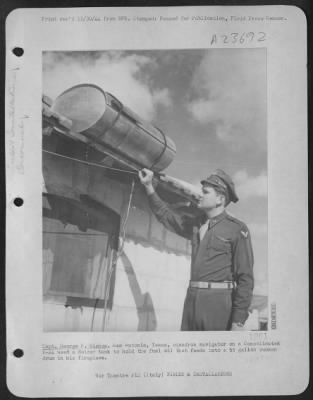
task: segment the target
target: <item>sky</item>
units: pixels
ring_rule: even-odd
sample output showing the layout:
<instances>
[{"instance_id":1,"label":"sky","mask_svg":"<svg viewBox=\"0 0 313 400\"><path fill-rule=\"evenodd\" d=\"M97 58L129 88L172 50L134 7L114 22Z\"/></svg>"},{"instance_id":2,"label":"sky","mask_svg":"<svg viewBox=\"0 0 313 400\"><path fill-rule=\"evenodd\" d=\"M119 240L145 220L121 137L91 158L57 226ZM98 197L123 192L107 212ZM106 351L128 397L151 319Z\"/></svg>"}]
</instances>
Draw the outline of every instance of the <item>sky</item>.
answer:
<instances>
[{"instance_id":1,"label":"sky","mask_svg":"<svg viewBox=\"0 0 313 400\"><path fill-rule=\"evenodd\" d=\"M162 129L164 133L174 140L177 150L176 156L172 164L163 172L200 187L200 180L208 176L217 168L221 168L233 178L240 202L228 207L229 213L245 222L251 231L255 257L255 276L256 282L255 293L266 294L267 290L267 154L266 49L203 49L136 51L51 52L43 53L43 93L53 99L70 87L82 83L92 83L111 93L144 119Z\"/></svg>"}]
</instances>

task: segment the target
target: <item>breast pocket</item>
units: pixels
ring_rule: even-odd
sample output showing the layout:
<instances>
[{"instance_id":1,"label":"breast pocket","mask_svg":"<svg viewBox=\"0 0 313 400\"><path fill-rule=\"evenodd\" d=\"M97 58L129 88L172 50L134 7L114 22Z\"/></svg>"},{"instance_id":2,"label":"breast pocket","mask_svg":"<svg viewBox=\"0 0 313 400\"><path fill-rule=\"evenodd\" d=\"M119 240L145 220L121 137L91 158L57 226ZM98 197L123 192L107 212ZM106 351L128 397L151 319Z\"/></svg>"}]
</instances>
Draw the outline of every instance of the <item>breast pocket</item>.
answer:
<instances>
[{"instance_id":1,"label":"breast pocket","mask_svg":"<svg viewBox=\"0 0 313 400\"><path fill-rule=\"evenodd\" d=\"M231 254L231 249L232 243L231 239L228 239L218 235L214 235L216 236L212 236L209 246L214 254Z\"/></svg>"}]
</instances>

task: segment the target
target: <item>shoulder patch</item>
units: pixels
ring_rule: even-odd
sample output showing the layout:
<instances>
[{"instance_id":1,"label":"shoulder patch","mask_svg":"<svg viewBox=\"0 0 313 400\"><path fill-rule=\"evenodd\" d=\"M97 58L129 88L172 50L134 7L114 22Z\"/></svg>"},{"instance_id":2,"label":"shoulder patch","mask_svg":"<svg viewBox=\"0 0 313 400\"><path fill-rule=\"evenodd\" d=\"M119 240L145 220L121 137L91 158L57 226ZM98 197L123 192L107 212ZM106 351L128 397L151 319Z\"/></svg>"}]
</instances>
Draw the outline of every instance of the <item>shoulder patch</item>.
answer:
<instances>
[{"instance_id":1,"label":"shoulder patch","mask_svg":"<svg viewBox=\"0 0 313 400\"><path fill-rule=\"evenodd\" d=\"M248 238L249 232L246 230L242 230L240 231L241 235L245 238Z\"/></svg>"},{"instance_id":2,"label":"shoulder patch","mask_svg":"<svg viewBox=\"0 0 313 400\"><path fill-rule=\"evenodd\" d=\"M247 239L249 235L249 230L245 223L236 218L231 215L228 214L228 219L234 223L237 227L238 231L237 230L238 234L240 231L240 235L244 238Z\"/></svg>"}]
</instances>

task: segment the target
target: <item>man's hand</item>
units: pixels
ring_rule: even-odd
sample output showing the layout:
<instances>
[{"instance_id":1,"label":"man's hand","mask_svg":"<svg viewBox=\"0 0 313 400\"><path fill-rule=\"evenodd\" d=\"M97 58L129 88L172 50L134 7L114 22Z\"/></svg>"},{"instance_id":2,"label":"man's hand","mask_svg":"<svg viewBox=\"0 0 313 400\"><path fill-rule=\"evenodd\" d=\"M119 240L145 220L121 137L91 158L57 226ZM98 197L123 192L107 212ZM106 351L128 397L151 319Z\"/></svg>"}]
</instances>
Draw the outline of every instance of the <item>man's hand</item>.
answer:
<instances>
[{"instance_id":1,"label":"man's hand","mask_svg":"<svg viewBox=\"0 0 313 400\"><path fill-rule=\"evenodd\" d=\"M245 329L243 324L233 322L231 328L232 331L244 331Z\"/></svg>"},{"instance_id":2,"label":"man's hand","mask_svg":"<svg viewBox=\"0 0 313 400\"><path fill-rule=\"evenodd\" d=\"M154 192L154 188L152 184L154 173L150 170L145 168L138 172L140 181L145 187L148 194L152 194Z\"/></svg>"}]
</instances>

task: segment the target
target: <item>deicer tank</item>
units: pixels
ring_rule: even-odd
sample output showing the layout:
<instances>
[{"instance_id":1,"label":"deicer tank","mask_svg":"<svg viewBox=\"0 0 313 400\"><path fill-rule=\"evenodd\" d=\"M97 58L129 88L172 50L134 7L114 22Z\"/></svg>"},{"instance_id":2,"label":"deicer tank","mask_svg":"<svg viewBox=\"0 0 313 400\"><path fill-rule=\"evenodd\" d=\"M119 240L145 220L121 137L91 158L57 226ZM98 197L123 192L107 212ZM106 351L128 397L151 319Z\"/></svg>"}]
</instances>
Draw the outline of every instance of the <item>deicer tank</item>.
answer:
<instances>
[{"instance_id":1,"label":"deicer tank","mask_svg":"<svg viewBox=\"0 0 313 400\"><path fill-rule=\"evenodd\" d=\"M141 167L148 168L157 172L161 171L167 167L173 160L176 152L176 147L173 141L168 137L158 128L141 119L139 116L126 107L115 97L111 94L102 90L100 87L90 84L82 84L70 88L57 97L52 107L52 110L61 114L72 121L71 131L79 133L100 144L114 152L121 157L134 163Z\"/></svg>"}]
</instances>

